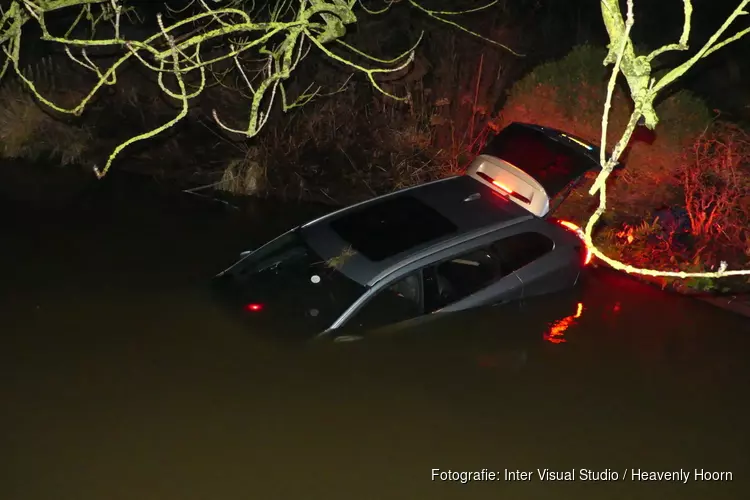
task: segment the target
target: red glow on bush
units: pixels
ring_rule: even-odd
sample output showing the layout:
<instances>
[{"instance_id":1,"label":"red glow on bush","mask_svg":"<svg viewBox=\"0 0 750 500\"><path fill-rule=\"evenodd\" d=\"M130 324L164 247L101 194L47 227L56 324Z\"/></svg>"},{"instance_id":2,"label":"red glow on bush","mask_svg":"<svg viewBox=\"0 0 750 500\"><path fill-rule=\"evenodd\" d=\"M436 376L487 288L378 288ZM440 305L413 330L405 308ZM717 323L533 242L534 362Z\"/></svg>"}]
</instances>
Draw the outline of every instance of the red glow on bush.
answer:
<instances>
[{"instance_id":1,"label":"red glow on bush","mask_svg":"<svg viewBox=\"0 0 750 500\"><path fill-rule=\"evenodd\" d=\"M245 306L245 310L247 311L256 312L260 311L263 309L263 305L258 303L252 303Z\"/></svg>"}]
</instances>

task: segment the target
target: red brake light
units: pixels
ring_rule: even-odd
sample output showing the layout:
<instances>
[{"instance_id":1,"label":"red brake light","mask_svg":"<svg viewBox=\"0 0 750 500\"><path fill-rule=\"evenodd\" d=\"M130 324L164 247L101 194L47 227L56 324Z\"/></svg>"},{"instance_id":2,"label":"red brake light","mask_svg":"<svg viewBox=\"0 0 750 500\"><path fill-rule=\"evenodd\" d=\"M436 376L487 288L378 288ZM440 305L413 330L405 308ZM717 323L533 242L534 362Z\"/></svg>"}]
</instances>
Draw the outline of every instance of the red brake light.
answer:
<instances>
[{"instance_id":1,"label":"red brake light","mask_svg":"<svg viewBox=\"0 0 750 500\"><path fill-rule=\"evenodd\" d=\"M505 184L498 180L492 178L484 172L477 172L478 176L501 190L505 195L514 197L524 203L528 204L532 201L524 196L516 192ZM503 197L503 194L493 190L493 194Z\"/></svg>"},{"instance_id":2,"label":"red brake light","mask_svg":"<svg viewBox=\"0 0 750 500\"><path fill-rule=\"evenodd\" d=\"M509 188L500 182L496 180L492 180L492 184L496 186L509 194L513 194L513 190Z\"/></svg>"},{"instance_id":3,"label":"red brake light","mask_svg":"<svg viewBox=\"0 0 750 500\"><path fill-rule=\"evenodd\" d=\"M573 232L583 241L585 246L585 238L583 230L577 225L569 221L557 219L556 222L567 229ZM586 252L584 260L584 265L588 265L591 261L593 257L591 250L586 246Z\"/></svg>"},{"instance_id":4,"label":"red brake light","mask_svg":"<svg viewBox=\"0 0 750 500\"><path fill-rule=\"evenodd\" d=\"M253 312L257 312L262 310L263 309L263 305L258 303L252 303L245 306L245 310Z\"/></svg>"}]
</instances>

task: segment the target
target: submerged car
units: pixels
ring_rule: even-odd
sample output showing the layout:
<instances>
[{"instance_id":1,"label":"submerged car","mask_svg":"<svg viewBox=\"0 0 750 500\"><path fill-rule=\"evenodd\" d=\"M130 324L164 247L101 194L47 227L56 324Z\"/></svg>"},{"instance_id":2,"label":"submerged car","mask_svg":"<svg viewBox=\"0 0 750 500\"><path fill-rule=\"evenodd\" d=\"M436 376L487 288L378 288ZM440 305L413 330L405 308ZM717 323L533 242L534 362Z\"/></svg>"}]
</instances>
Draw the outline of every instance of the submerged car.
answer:
<instances>
[{"instance_id":1,"label":"submerged car","mask_svg":"<svg viewBox=\"0 0 750 500\"><path fill-rule=\"evenodd\" d=\"M334 212L293 229L254 251L243 253L239 261L215 277L215 284L224 302L243 312L250 320L278 331L345 339L358 338L358 333L480 306L503 303L560 291L576 286L582 269L591 259L578 226L552 217L555 209L587 172L599 168L597 148L560 131L530 124L513 123L495 136L464 174L397 191Z\"/></svg>"}]
</instances>

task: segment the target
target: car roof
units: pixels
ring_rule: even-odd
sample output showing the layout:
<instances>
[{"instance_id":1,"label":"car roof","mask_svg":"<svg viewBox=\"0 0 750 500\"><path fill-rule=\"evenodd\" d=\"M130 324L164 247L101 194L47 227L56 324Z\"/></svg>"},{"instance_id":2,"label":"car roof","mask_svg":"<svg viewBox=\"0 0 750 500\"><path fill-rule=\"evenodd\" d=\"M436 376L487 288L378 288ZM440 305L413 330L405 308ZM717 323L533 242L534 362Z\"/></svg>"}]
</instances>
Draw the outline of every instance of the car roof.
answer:
<instances>
[{"instance_id":1,"label":"car roof","mask_svg":"<svg viewBox=\"0 0 750 500\"><path fill-rule=\"evenodd\" d=\"M342 209L302 226L300 232L308 245L325 261L342 256L335 264L340 272L361 285L369 286L387 270L425 255L485 233L534 218L531 213L502 196L489 187L469 176L456 176L405 189ZM350 247L354 252L346 252Z\"/></svg>"}]
</instances>

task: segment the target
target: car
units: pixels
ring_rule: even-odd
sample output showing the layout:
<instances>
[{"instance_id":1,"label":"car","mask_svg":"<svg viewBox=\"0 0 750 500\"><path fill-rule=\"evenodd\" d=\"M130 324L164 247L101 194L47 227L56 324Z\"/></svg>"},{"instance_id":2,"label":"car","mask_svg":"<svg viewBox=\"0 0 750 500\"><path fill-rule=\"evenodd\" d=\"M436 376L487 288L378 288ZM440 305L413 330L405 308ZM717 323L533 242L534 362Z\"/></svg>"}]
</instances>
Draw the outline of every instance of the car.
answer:
<instances>
[{"instance_id":1,"label":"car","mask_svg":"<svg viewBox=\"0 0 750 500\"><path fill-rule=\"evenodd\" d=\"M592 260L579 227L554 217L555 209L588 171L600 169L597 148L561 131L532 124L513 123L495 135L463 174L396 191L341 209L292 229L254 251L243 252L239 260L214 278L215 289L223 302L259 326L265 326L282 335L350 340L362 338L364 333L394 325L401 325L476 307L505 303L566 290L575 286L585 265Z\"/></svg>"}]
</instances>

